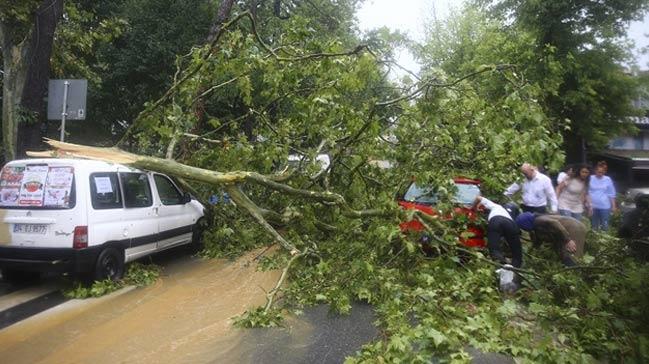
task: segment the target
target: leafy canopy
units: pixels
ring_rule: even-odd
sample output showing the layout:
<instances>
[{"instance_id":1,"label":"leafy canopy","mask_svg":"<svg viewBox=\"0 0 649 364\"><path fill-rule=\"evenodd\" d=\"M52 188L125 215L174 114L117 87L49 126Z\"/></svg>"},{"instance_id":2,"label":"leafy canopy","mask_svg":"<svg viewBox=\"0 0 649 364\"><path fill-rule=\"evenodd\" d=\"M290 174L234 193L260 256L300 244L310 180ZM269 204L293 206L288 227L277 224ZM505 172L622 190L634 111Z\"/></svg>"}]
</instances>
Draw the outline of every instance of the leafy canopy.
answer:
<instances>
[{"instance_id":1,"label":"leafy canopy","mask_svg":"<svg viewBox=\"0 0 649 364\"><path fill-rule=\"evenodd\" d=\"M528 66L537 68L537 80L541 80L547 72L559 72L560 80L559 87L546 95L543 100L549 115L559 120L569 120L572 126L571 131L565 134L569 152L573 154L579 149L582 139L595 149L603 148L612 137L635 130L627 117L639 114L631 103L637 92L637 82L623 66L634 63L624 31L631 20L640 20L649 7L649 1L644 0L622 1L590 1L572 0L550 1L526 0L479 0L474 2L502 23L513 22L513 29L528 32L534 37L532 44L536 60ZM547 61L554 58L558 63Z\"/></svg>"}]
</instances>

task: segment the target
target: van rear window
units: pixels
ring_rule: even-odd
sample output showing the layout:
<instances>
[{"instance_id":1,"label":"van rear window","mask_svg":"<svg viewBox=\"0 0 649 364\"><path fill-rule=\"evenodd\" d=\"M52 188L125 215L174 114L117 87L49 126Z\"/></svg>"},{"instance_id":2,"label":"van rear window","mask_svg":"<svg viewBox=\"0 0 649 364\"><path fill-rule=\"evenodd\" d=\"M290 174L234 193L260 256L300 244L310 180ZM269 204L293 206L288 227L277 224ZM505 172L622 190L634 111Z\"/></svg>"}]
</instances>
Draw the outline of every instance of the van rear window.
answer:
<instances>
[{"instance_id":1,"label":"van rear window","mask_svg":"<svg viewBox=\"0 0 649 364\"><path fill-rule=\"evenodd\" d=\"M50 166L46 164L27 164L25 165L8 165L3 168L0 177L0 207L6 208L41 209L69 209L75 206L74 170L73 166Z\"/></svg>"}]
</instances>

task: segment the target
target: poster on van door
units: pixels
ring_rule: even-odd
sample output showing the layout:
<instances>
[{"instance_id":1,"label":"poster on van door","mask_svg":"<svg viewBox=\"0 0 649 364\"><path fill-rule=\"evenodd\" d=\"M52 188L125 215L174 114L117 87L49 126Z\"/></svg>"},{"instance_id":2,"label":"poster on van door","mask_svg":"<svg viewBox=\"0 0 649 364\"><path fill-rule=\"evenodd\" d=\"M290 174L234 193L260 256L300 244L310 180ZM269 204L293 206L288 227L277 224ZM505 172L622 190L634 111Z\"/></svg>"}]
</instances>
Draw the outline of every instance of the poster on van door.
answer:
<instances>
[{"instance_id":1,"label":"poster on van door","mask_svg":"<svg viewBox=\"0 0 649 364\"><path fill-rule=\"evenodd\" d=\"M71 190L73 178L73 167L49 167L49 169L45 186L44 205L48 207L69 207Z\"/></svg>"},{"instance_id":2,"label":"poster on van door","mask_svg":"<svg viewBox=\"0 0 649 364\"><path fill-rule=\"evenodd\" d=\"M31 166L27 165L25 169L20 190L18 206L32 206L37 207L43 205L44 192L44 188L49 168L45 165L39 165Z\"/></svg>"},{"instance_id":3,"label":"poster on van door","mask_svg":"<svg viewBox=\"0 0 649 364\"><path fill-rule=\"evenodd\" d=\"M24 166L7 166L2 169L0 176L0 206L6 207L13 206L18 206L19 194L25 168Z\"/></svg>"}]
</instances>

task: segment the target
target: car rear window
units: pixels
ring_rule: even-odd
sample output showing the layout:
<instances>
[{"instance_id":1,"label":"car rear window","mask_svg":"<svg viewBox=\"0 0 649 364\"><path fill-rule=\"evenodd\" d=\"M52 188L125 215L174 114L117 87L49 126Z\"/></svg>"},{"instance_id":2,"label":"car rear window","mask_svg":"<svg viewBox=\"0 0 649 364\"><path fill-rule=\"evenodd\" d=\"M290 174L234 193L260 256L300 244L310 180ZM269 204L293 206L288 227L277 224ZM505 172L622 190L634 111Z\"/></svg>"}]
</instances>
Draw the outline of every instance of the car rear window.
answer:
<instances>
[{"instance_id":1,"label":"car rear window","mask_svg":"<svg viewBox=\"0 0 649 364\"><path fill-rule=\"evenodd\" d=\"M40 164L12 164L4 167L0 175L0 207L18 209L72 209L76 203L76 193L73 166Z\"/></svg>"},{"instance_id":2,"label":"car rear window","mask_svg":"<svg viewBox=\"0 0 649 364\"><path fill-rule=\"evenodd\" d=\"M419 186L415 183L412 183L403 197L405 201L418 203L422 204L433 205L438 202L438 197L436 192L430 187L425 187ZM476 196L480 195L480 190L478 186L479 185L463 183L455 183L457 190L453 200L454 203L466 205L472 204Z\"/></svg>"},{"instance_id":3,"label":"car rear window","mask_svg":"<svg viewBox=\"0 0 649 364\"><path fill-rule=\"evenodd\" d=\"M410 202L414 202L424 204L428 204L432 205L437 203L438 199L437 195L432 188L426 187L421 187L414 183L412 183L409 187L407 191L404 196L404 200Z\"/></svg>"},{"instance_id":4,"label":"car rear window","mask_svg":"<svg viewBox=\"0 0 649 364\"><path fill-rule=\"evenodd\" d=\"M478 186L474 184L456 183L457 191L454 200L454 202L466 205L469 205L473 203L476 197L480 194L480 190Z\"/></svg>"}]
</instances>

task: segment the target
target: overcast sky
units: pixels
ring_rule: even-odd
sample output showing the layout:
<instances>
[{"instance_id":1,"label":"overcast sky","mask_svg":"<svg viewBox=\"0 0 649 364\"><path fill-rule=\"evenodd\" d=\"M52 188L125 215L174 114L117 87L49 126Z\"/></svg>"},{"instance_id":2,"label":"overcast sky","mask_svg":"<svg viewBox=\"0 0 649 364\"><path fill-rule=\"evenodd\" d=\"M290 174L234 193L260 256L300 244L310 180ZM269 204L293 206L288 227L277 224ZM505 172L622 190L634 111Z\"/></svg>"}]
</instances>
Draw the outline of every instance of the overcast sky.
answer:
<instances>
[{"instance_id":1,"label":"overcast sky","mask_svg":"<svg viewBox=\"0 0 649 364\"><path fill-rule=\"evenodd\" d=\"M367 0L357 13L361 30L367 30L384 26L407 33L414 40L423 41L423 22L428 19L434 19L443 20L448 16L450 8L457 8L462 4L462 0L398 0ZM647 15L643 22L635 22L631 24L628 35L636 42L636 51L638 62L642 69L649 69L649 55L639 55L638 49L649 45L649 39L646 35L649 31L649 15ZM401 54L398 61L405 67L414 71L418 71L418 66L408 54Z\"/></svg>"}]
</instances>

